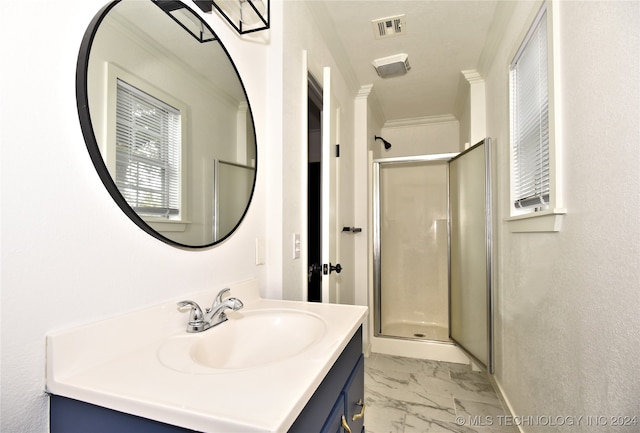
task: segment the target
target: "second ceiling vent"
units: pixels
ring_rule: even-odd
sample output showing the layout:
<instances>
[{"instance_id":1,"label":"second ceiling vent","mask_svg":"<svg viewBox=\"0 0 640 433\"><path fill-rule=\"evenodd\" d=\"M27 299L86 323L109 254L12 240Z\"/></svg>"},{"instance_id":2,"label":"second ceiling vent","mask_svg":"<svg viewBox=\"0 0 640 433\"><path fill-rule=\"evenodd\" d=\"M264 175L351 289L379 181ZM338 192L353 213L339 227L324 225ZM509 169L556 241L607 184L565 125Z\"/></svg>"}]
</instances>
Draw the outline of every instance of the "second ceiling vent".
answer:
<instances>
[{"instance_id":1,"label":"second ceiling vent","mask_svg":"<svg viewBox=\"0 0 640 433\"><path fill-rule=\"evenodd\" d=\"M376 39L388 38L389 37L403 35L406 31L406 26L405 15L403 14L401 15L378 19L372 21L372 25L374 33Z\"/></svg>"},{"instance_id":2,"label":"second ceiling vent","mask_svg":"<svg viewBox=\"0 0 640 433\"><path fill-rule=\"evenodd\" d=\"M400 54L394 55L382 58L376 59L372 63L378 74L381 78L389 78L404 75L411 69L407 53L402 53Z\"/></svg>"}]
</instances>

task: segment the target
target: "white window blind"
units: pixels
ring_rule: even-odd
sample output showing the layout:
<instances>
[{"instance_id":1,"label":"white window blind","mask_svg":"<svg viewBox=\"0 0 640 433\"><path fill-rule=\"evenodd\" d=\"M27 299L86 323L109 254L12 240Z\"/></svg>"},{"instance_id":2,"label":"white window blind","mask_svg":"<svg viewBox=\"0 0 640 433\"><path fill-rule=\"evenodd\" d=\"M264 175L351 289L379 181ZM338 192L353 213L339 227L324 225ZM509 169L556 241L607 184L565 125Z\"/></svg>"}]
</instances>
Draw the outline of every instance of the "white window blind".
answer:
<instances>
[{"instance_id":1,"label":"white window blind","mask_svg":"<svg viewBox=\"0 0 640 433\"><path fill-rule=\"evenodd\" d=\"M117 85L116 132L116 184L127 202L138 214L169 219L180 214L180 158L181 136L181 112L152 96L118 79Z\"/></svg>"},{"instance_id":2,"label":"white window blind","mask_svg":"<svg viewBox=\"0 0 640 433\"><path fill-rule=\"evenodd\" d=\"M549 109L546 7L542 9L510 66L511 96L511 128L513 155L514 204L516 208L548 208L550 189L549 132Z\"/></svg>"}]
</instances>

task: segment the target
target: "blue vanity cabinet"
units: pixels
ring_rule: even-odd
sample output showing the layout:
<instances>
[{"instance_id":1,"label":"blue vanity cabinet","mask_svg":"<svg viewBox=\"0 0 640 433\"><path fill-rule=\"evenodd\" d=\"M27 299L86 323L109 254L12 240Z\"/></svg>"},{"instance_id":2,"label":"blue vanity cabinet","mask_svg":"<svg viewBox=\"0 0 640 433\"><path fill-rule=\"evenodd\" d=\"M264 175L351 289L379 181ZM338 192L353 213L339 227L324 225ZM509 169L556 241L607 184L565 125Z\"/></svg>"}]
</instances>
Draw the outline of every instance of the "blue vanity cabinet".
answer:
<instances>
[{"instance_id":1,"label":"blue vanity cabinet","mask_svg":"<svg viewBox=\"0 0 640 433\"><path fill-rule=\"evenodd\" d=\"M357 404L364 400L364 359L362 355L362 331L361 326L348 344L294 423L287 433L308 433L312 432L341 433L346 431L341 426L343 415L353 433L364 433L363 418L353 421L353 415L360 413L362 407ZM50 395L50 433L191 433L195 431L116 411L84 402L56 395Z\"/></svg>"},{"instance_id":2,"label":"blue vanity cabinet","mask_svg":"<svg viewBox=\"0 0 640 433\"><path fill-rule=\"evenodd\" d=\"M318 432L325 433L346 432L341 426L343 415L352 433L360 433L365 430L363 426L364 418L358 418L354 421L353 416L361 413L364 399L364 358L362 354L362 330L360 327L351 340L290 429L287 433L301 433Z\"/></svg>"},{"instance_id":3,"label":"blue vanity cabinet","mask_svg":"<svg viewBox=\"0 0 640 433\"><path fill-rule=\"evenodd\" d=\"M345 405L345 418L353 433L357 433L364 432L364 358L362 355L349 379L344 391Z\"/></svg>"},{"instance_id":4,"label":"blue vanity cabinet","mask_svg":"<svg viewBox=\"0 0 640 433\"><path fill-rule=\"evenodd\" d=\"M357 364L347 382L344 389L331 412L327 421L320 433L342 433L346 430L342 427L346 423L352 433L364 433L364 358L361 356Z\"/></svg>"},{"instance_id":5,"label":"blue vanity cabinet","mask_svg":"<svg viewBox=\"0 0 640 433\"><path fill-rule=\"evenodd\" d=\"M50 433L172 433L198 433L193 430L183 428L132 415L98 406L84 402L55 395L50 395Z\"/></svg>"},{"instance_id":6,"label":"blue vanity cabinet","mask_svg":"<svg viewBox=\"0 0 640 433\"><path fill-rule=\"evenodd\" d=\"M342 428L342 419L345 415L345 409L344 411L345 403L344 397L342 394L334 406L323 428L319 433L343 433L344 431Z\"/></svg>"}]
</instances>

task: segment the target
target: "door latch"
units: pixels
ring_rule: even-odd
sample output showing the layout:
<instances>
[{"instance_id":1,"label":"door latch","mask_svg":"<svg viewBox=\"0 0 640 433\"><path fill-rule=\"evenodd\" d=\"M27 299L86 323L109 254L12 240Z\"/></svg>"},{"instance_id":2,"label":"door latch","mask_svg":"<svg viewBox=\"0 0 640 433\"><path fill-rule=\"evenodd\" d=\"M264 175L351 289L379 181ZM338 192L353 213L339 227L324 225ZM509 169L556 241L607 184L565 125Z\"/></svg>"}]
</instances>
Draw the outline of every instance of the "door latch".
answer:
<instances>
[{"instance_id":1,"label":"door latch","mask_svg":"<svg viewBox=\"0 0 640 433\"><path fill-rule=\"evenodd\" d=\"M314 275L320 275L320 271L322 270L320 264L314 263L313 264L309 266L308 281L311 282Z\"/></svg>"},{"instance_id":2,"label":"door latch","mask_svg":"<svg viewBox=\"0 0 640 433\"><path fill-rule=\"evenodd\" d=\"M324 264L323 267L323 273L324 275L328 275L332 272L334 271L339 274L342 270L342 266L340 264L336 264L335 266L330 263L328 264Z\"/></svg>"}]
</instances>

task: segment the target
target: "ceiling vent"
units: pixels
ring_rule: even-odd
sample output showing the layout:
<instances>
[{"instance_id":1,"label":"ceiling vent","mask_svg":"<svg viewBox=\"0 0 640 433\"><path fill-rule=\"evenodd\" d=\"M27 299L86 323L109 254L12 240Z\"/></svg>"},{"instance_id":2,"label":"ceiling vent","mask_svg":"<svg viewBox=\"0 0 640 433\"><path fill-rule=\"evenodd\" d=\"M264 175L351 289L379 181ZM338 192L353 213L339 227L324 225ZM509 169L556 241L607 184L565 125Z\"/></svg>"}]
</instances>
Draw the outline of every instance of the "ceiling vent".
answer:
<instances>
[{"instance_id":1,"label":"ceiling vent","mask_svg":"<svg viewBox=\"0 0 640 433\"><path fill-rule=\"evenodd\" d=\"M399 76L406 74L411 68L408 59L408 55L404 53L377 59L372 62L374 67L381 78L387 78Z\"/></svg>"},{"instance_id":2,"label":"ceiling vent","mask_svg":"<svg viewBox=\"0 0 640 433\"><path fill-rule=\"evenodd\" d=\"M403 35L406 31L406 27L405 14L401 15L373 20L372 23L374 34L376 39L388 38L389 37Z\"/></svg>"}]
</instances>

